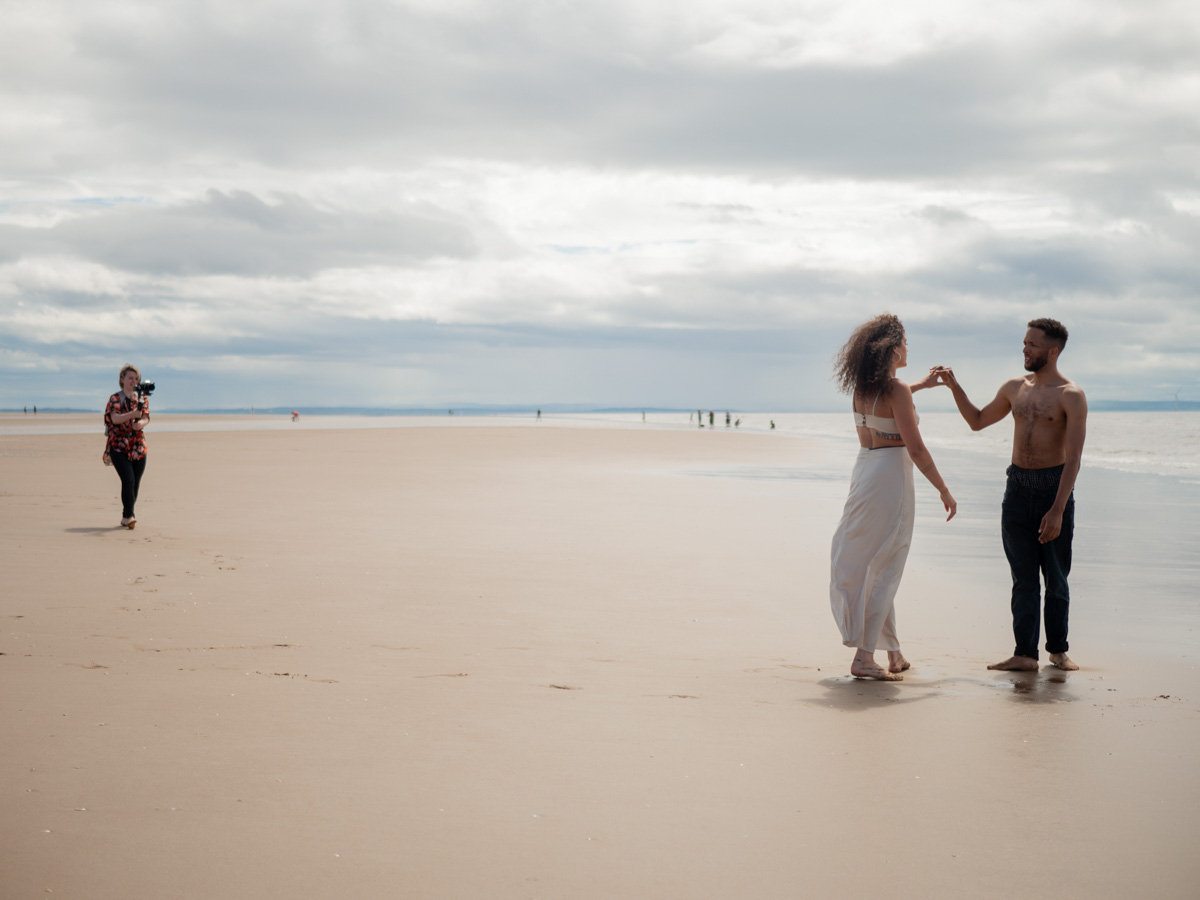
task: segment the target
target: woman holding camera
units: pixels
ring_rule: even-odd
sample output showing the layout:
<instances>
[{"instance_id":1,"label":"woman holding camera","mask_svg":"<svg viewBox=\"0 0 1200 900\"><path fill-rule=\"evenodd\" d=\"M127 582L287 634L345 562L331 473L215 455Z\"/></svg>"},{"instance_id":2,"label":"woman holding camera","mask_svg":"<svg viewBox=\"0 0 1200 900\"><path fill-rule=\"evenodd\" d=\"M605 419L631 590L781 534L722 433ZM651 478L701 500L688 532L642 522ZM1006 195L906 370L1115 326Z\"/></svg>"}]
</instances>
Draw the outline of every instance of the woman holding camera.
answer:
<instances>
[{"instance_id":1,"label":"woman holding camera","mask_svg":"<svg viewBox=\"0 0 1200 900\"><path fill-rule=\"evenodd\" d=\"M146 447L143 430L149 421L148 398L137 393L142 376L135 366L127 364L120 370L119 383L121 390L110 397L104 415L107 438L105 460L115 468L121 480L121 494L123 509L122 526L132 530L136 523L134 509L146 461Z\"/></svg>"}]
</instances>

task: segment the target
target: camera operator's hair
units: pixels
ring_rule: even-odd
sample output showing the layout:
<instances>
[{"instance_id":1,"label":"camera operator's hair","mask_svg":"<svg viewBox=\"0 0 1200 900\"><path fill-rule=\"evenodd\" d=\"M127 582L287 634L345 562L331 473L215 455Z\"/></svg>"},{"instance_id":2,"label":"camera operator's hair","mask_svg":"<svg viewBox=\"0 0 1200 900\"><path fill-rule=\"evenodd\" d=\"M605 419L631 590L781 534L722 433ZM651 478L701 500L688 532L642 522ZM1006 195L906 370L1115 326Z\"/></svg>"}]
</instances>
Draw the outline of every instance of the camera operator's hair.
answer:
<instances>
[{"instance_id":1,"label":"camera operator's hair","mask_svg":"<svg viewBox=\"0 0 1200 900\"><path fill-rule=\"evenodd\" d=\"M1068 337L1068 331L1059 321L1049 318L1038 318L1029 322L1027 327L1041 329L1050 342L1055 345L1061 350L1065 347Z\"/></svg>"},{"instance_id":2,"label":"camera operator's hair","mask_svg":"<svg viewBox=\"0 0 1200 900\"><path fill-rule=\"evenodd\" d=\"M142 380L140 370L135 366L131 364L127 364L121 368L119 375L118 382L119 386L123 387L122 383L124 376L129 370L137 373L139 385Z\"/></svg>"},{"instance_id":3,"label":"camera operator's hair","mask_svg":"<svg viewBox=\"0 0 1200 900\"><path fill-rule=\"evenodd\" d=\"M905 335L903 326L898 317L886 313L876 317L857 328L835 358L834 379L840 391L856 396L889 395L891 388L890 370L893 350L903 342Z\"/></svg>"}]
</instances>

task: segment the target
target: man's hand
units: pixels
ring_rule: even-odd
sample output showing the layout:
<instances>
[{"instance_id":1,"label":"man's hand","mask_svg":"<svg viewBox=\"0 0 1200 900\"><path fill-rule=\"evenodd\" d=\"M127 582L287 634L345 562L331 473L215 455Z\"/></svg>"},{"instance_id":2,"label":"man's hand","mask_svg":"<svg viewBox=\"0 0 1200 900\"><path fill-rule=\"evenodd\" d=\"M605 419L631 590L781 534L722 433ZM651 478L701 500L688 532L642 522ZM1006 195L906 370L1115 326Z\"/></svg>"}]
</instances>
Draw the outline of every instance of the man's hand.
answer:
<instances>
[{"instance_id":1,"label":"man's hand","mask_svg":"<svg viewBox=\"0 0 1200 900\"><path fill-rule=\"evenodd\" d=\"M1039 526L1039 543L1048 543L1058 537L1061 531L1063 514L1061 511L1056 512L1053 508L1045 514Z\"/></svg>"},{"instance_id":2,"label":"man's hand","mask_svg":"<svg viewBox=\"0 0 1200 900\"><path fill-rule=\"evenodd\" d=\"M952 368L948 366L934 366L931 370L931 374L937 377L937 383L953 387L957 383Z\"/></svg>"},{"instance_id":3,"label":"man's hand","mask_svg":"<svg viewBox=\"0 0 1200 900\"><path fill-rule=\"evenodd\" d=\"M925 377L909 385L910 389L914 391L935 387L946 382L940 380L940 375L937 370L938 367L933 367Z\"/></svg>"}]
</instances>

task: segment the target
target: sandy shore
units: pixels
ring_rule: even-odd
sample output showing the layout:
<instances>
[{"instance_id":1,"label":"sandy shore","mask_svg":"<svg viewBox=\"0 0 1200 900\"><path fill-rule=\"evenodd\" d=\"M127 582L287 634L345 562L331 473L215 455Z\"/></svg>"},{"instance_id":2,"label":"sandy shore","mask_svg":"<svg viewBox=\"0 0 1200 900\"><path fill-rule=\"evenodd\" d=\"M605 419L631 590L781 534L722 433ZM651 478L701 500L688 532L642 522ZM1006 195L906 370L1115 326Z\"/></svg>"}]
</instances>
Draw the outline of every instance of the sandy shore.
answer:
<instances>
[{"instance_id":1,"label":"sandy shore","mask_svg":"<svg viewBox=\"0 0 1200 900\"><path fill-rule=\"evenodd\" d=\"M1010 652L1004 564L981 571L941 564L936 531L922 518L899 603L901 633L914 668L903 685L854 682L827 605L828 547L845 485L820 479L746 477L784 467L801 471L825 450L798 438L746 434L456 426L447 428L153 434L136 531L118 529L117 476L101 465L97 435L0 436L0 498L4 583L0 631L0 897L155 898L836 898L870 894L897 897L1195 897L1200 873L1193 838L1200 821L1200 676L1193 656L1139 650L1075 613L1077 673L993 674L983 667ZM927 486L918 486L918 503L937 503Z\"/></svg>"}]
</instances>

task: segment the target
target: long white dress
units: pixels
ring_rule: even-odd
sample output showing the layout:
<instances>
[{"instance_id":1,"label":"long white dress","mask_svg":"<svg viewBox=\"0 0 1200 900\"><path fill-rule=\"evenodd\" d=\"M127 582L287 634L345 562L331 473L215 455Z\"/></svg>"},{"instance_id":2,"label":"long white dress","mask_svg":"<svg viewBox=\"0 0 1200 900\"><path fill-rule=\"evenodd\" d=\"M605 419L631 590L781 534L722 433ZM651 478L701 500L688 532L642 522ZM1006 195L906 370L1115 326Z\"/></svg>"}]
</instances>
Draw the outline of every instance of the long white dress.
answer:
<instances>
[{"instance_id":1,"label":"long white dress","mask_svg":"<svg viewBox=\"0 0 1200 900\"><path fill-rule=\"evenodd\" d=\"M850 489L841 521L832 540L830 596L832 611L846 645L868 651L900 649L896 628L894 602L910 548L914 519L914 493L913 466L906 448L902 447L861 448L853 470Z\"/></svg>"}]
</instances>

